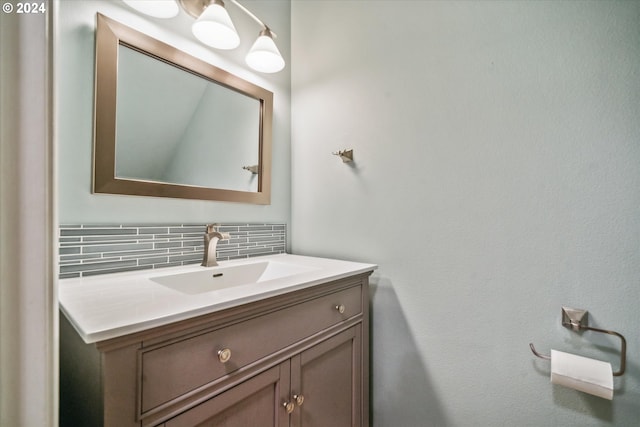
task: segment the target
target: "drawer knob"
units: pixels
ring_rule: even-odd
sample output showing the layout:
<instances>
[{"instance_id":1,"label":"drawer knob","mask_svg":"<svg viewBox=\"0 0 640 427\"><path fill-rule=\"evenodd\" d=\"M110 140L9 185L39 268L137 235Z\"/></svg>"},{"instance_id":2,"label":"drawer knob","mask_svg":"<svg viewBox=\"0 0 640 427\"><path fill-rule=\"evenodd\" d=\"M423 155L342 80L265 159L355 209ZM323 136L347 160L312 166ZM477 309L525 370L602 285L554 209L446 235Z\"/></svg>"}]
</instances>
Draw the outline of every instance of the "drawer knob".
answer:
<instances>
[{"instance_id":1,"label":"drawer knob","mask_svg":"<svg viewBox=\"0 0 640 427\"><path fill-rule=\"evenodd\" d=\"M293 398L299 407L300 406L304 403L304 396L302 395L298 395L294 394L293 397Z\"/></svg>"},{"instance_id":2,"label":"drawer knob","mask_svg":"<svg viewBox=\"0 0 640 427\"><path fill-rule=\"evenodd\" d=\"M231 350L227 348L224 349L220 350L219 350L217 354L218 354L218 358L221 363L225 363L229 361L231 358Z\"/></svg>"},{"instance_id":3,"label":"drawer knob","mask_svg":"<svg viewBox=\"0 0 640 427\"><path fill-rule=\"evenodd\" d=\"M336 305L335 308L340 314L343 314L345 311L345 306L342 304L338 305Z\"/></svg>"},{"instance_id":4,"label":"drawer knob","mask_svg":"<svg viewBox=\"0 0 640 427\"><path fill-rule=\"evenodd\" d=\"M291 414L294 411L295 407L294 403L292 402L284 402L283 405L285 409L287 414Z\"/></svg>"}]
</instances>

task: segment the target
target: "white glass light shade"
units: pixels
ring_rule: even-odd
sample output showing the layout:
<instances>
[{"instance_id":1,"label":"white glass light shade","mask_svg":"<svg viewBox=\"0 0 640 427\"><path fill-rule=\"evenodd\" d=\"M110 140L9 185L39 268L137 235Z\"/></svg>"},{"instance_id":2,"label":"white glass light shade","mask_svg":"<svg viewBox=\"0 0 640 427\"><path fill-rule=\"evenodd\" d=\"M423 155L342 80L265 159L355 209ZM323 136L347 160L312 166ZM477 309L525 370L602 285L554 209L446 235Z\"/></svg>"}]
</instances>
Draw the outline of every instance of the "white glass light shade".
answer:
<instances>
[{"instance_id":1,"label":"white glass light shade","mask_svg":"<svg viewBox=\"0 0 640 427\"><path fill-rule=\"evenodd\" d=\"M276 46L269 29L264 29L261 33L249 52L246 57L246 63L253 69L260 72L269 73L274 73L283 69L285 65L285 62Z\"/></svg>"},{"instance_id":2,"label":"white glass light shade","mask_svg":"<svg viewBox=\"0 0 640 427\"><path fill-rule=\"evenodd\" d=\"M158 18L171 18L177 16L179 12L179 7L175 0L123 0L125 4L138 11L147 15Z\"/></svg>"},{"instance_id":3,"label":"white glass light shade","mask_svg":"<svg viewBox=\"0 0 640 427\"><path fill-rule=\"evenodd\" d=\"M194 23L192 26L192 31L195 37L203 43L209 46L220 49L232 49L237 47L240 43L240 39L228 13L222 5L215 3L211 3Z\"/></svg>"}]
</instances>

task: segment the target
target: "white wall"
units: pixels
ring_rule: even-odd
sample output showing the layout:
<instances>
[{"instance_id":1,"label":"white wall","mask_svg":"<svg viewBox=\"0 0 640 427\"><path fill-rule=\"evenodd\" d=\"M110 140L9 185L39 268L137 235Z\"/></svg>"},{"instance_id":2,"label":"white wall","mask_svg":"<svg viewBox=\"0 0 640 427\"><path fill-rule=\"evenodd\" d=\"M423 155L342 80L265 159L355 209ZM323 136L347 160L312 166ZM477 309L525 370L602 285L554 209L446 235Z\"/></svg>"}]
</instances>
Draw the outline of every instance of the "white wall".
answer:
<instances>
[{"instance_id":1,"label":"white wall","mask_svg":"<svg viewBox=\"0 0 640 427\"><path fill-rule=\"evenodd\" d=\"M292 248L295 253L337 257L378 263L380 268L373 278L373 419L376 426L449 426L634 425L640 415L640 368L637 307L640 293L640 2L292 1ZM580 336L560 326L561 305L589 309L592 325L617 330L628 337L627 374L615 380L615 399L611 402L549 384L549 363L533 357L527 345L531 340L543 351L554 348L618 363L618 340L588 332ZM348 167L330 153L343 148L354 148L356 164Z\"/></svg>"},{"instance_id":2,"label":"white wall","mask_svg":"<svg viewBox=\"0 0 640 427\"><path fill-rule=\"evenodd\" d=\"M7 7L15 4L5 3L0 18L0 158L0 426L40 427L57 425L58 358L57 283L55 278L56 252L55 248L57 227L55 221L52 129L51 89L51 40L50 25L55 11L45 3L45 13L19 15L16 9L8 11Z\"/></svg>"},{"instance_id":3,"label":"white wall","mask_svg":"<svg viewBox=\"0 0 640 427\"><path fill-rule=\"evenodd\" d=\"M232 4L226 5L241 37L241 45L234 51L217 51L204 46L191 35L190 27L193 19L183 12L177 17L167 20L146 17L134 11L118 0L88 1L60 0L60 13L57 23L56 66L59 71L56 83L59 95L56 106L59 118L58 144L59 150L59 210L61 223L105 223L140 222L144 223L189 222L289 222L290 208L290 69L289 53L290 2L286 0L263 1L251 0L241 2L274 29L278 35L277 44L288 65L282 72L270 75L253 72L244 62L244 57L257 37L261 28ZM93 126L94 54L96 11L167 43L203 60L237 75L274 93L274 107L271 205L267 206L221 202L95 194L91 194Z\"/></svg>"}]
</instances>

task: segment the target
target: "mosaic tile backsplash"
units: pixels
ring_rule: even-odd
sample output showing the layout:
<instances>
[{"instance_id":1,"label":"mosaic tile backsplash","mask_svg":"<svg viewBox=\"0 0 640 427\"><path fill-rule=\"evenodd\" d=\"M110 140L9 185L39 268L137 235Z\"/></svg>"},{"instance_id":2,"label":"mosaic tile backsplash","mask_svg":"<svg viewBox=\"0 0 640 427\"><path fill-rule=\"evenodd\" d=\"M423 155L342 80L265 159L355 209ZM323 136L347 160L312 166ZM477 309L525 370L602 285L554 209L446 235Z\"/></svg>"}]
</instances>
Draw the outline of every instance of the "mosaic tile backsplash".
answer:
<instances>
[{"instance_id":1,"label":"mosaic tile backsplash","mask_svg":"<svg viewBox=\"0 0 640 427\"><path fill-rule=\"evenodd\" d=\"M206 224L169 224L157 225L128 224L124 225L60 225L60 267L59 278L70 278L118 272L177 266L202 262L204 246L203 239L206 228ZM230 233L230 239L217 243L217 260L227 260L285 253L286 241L286 224L224 223L218 227L219 232Z\"/></svg>"}]
</instances>

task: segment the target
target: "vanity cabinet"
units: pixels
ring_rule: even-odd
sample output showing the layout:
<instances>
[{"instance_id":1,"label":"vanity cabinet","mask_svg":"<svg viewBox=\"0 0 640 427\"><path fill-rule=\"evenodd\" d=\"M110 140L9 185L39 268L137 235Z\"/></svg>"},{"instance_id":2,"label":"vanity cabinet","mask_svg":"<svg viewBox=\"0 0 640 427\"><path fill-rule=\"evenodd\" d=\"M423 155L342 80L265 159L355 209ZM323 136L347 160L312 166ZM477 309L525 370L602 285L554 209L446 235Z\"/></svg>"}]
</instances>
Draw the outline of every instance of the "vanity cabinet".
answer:
<instances>
[{"instance_id":1,"label":"vanity cabinet","mask_svg":"<svg viewBox=\"0 0 640 427\"><path fill-rule=\"evenodd\" d=\"M85 344L66 319L61 318L61 426L174 427L198 426L333 427L368 426L368 274L364 273L143 331L92 344Z\"/></svg>"},{"instance_id":2,"label":"vanity cabinet","mask_svg":"<svg viewBox=\"0 0 640 427\"><path fill-rule=\"evenodd\" d=\"M362 426L361 409L359 359L361 340L361 326L349 329L328 339L282 363L214 397L166 422L163 426L170 427L205 426L260 426L271 427L306 426Z\"/></svg>"},{"instance_id":3,"label":"vanity cabinet","mask_svg":"<svg viewBox=\"0 0 640 427\"><path fill-rule=\"evenodd\" d=\"M290 363L284 362L230 389L171 419L162 425L168 427L201 426L222 426L226 427L258 425L284 427L289 425L289 416L278 408L276 403L280 401L286 401L287 395Z\"/></svg>"}]
</instances>

